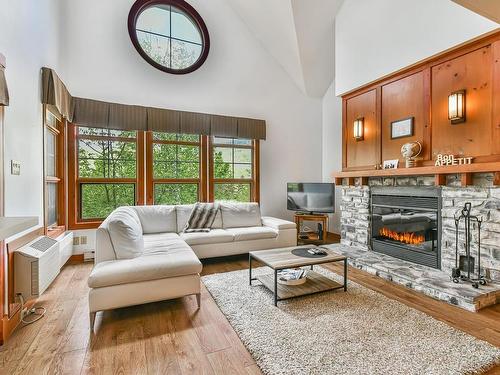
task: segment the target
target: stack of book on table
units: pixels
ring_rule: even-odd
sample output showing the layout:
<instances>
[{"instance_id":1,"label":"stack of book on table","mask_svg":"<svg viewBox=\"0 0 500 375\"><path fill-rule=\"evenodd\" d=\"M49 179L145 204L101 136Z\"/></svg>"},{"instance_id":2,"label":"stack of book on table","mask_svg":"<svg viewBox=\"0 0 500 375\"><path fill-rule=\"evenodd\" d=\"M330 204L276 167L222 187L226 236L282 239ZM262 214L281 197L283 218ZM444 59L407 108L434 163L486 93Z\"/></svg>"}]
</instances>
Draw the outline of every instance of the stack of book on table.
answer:
<instances>
[{"instance_id":1,"label":"stack of book on table","mask_svg":"<svg viewBox=\"0 0 500 375\"><path fill-rule=\"evenodd\" d=\"M307 270L300 268L295 268L293 269L286 269L278 271L278 283L286 285L298 285L302 284L306 282L306 276Z\"/></svg>"}]
</instances>

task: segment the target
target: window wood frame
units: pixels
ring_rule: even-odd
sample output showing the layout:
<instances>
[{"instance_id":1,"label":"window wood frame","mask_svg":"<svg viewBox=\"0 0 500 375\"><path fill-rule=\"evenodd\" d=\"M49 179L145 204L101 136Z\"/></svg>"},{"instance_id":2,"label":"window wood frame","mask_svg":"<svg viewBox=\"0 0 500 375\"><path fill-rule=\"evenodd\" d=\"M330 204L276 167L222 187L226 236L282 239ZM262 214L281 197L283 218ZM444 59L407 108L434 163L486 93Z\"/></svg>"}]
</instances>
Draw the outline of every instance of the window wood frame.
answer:
<instances>
[{"instance_id":1,"label":"window wood frame","mask_svg":"<svg viewBox=\"0 0 500 375\"><path fill-rule=\"evenodd\" d=\"M135 205L143 205L145 200L144 193L144 132L137 130L135 138L127 137L91 135L80 135L78 132L79 127L74 124L68 123L68 159L69 163L68 174L68 188L69 226L70 229L91 229L96 228L101 224L104 219L97 218L89 219L85 219L81 217L82 210L81 205L81 186L86 183L91 184L135 184ZM78 170L78 139L100 140L136 143L136 178L97 178L79 177Z\"/></svg>"},{"instance_id":2,"label":"window wood frame","mask_svg":"<svg viewBox=\"0 0 500 375\"><path fill-rule=\"evenodd\" d=\"M44 223L44 234L50 237L55 238L62 234L66 229L67 224L66 215L66 158L66 147L65 136L66 124L65 119L50 109L47 105L43 105L42 111L43 115L43 176L44 180L43 191ZM57 219L55 225L48 222L48 184L57 184ZM54 168L55 176L47 176L47 166L46 162L47 150L47 138L46 131L51 132L55 138L55 164ZM56 122L56 128L47 122L47 116L53 116Z\"/></svg>"},{"instance_id":3,"label":"window wood frame","mask_svg":"<svg viewBox=\"0 0 500 375\"><path fill-rule=\"evenodd\" d=\"M260 202L260 142L253 139L251 145L229 145L213 144L211 136L200 135L200 142L161 140L153 140L153 131L138 131L135 139L137 156L137 171L136 178L79 178L78 173L78 139L82 138L78 133L78 126L68 122L66 132L68 163L68 228L73 230L97 228L104 220L98 219L81 219L80 187L81 183L133 183L136 187L136 205L154 205L154 183L166 183L173 184L198 183L198 198L200 202L214 202L214 188L216 183L241 183L250 184L250 202ZM200 173L198 179L169 179L153 178L153 144L199 145L200 149ZM252 149L252 179L213 179L213 147L223 147ZM132 138L85 135L83 138L88 139L116 141L131 141Z\"/></svg>"},{"instance_id":4,"label":"window wood frame","mask_svg":"<svg viewBox=\"0 0 500 375\"><path fill-rule=\"evenodd\" d=\"M224 183L229 184L250 184L250 202L255 202L260 203L260 145L259 140L251 140L252 144L248 145L222 144L214 142L212 137L207 137L209 144L209 201L214 203L215 197L215 185ZM227 148L251 149L252 153L252 178L248 179L226 179L214 178L214 170L213 153L214 147ZM235 164L233 159L232 165ZM231 139L237 139L236 137Z\"/></svg>"},{"instance_id":5,"label":"window wood frame","mask_svg":"<svg viewBox=\"0 0 500 375\"><path fill-rule=\"evenodd\" d=\"M207 176L207 137L199 134L199 142L172 140L158 140L154 139L154 132L150 131L146 131L146 186L147 194L146 204L150 205L154 205L154 192L155 184L198 184L198 201L202 202L207 200L207 184L206 180ZM155 178L153 169L154 159L154 155L153 153L155 144L194 146L199 146L199 178Z\"/></svg>"}]
</instances>

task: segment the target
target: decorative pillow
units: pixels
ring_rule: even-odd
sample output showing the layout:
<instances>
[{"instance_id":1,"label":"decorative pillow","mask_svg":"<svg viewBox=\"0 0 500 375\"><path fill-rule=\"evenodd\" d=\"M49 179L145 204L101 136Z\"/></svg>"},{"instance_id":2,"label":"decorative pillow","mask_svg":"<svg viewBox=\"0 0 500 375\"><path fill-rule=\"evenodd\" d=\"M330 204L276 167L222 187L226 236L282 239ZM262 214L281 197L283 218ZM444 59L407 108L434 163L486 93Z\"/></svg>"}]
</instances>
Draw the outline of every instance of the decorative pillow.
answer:
<instances>
[{"instance_id":1,"label":"decorative pillow","mask_svg":"<svg viewBox=\"0 0 500 375\"><path fill-rule=\"evenodd\" d=\"M223 228L249 227L262 226L260 207L258 203L238 203L222 202L220 207L222 215Z\"/></svg>"},{"instance_id":2,"label":"decorative pillow","mask_svg":"<svg viewBox=\"0 0 500 375\"><path fill-rule=\"evenodd\" d=\"M108 229L115 253L117 259L128 259L140 256L144 250L144 242L141 224L136 212L131 209L122 208L112 213L108 223Z\"/></svg>"},{"instance_id":3,"label":"decorative pillow","mask_svg":"<svg viewBox=\"0 0 500 375\"><path fill-rule=\"evenodd\" d=\"M216 216L219 209L218 204L210 203L196 203L194 206L185 228L184 231L186 233L199 232L208 232L210 231Z\"/></svg>"}]
</instances>

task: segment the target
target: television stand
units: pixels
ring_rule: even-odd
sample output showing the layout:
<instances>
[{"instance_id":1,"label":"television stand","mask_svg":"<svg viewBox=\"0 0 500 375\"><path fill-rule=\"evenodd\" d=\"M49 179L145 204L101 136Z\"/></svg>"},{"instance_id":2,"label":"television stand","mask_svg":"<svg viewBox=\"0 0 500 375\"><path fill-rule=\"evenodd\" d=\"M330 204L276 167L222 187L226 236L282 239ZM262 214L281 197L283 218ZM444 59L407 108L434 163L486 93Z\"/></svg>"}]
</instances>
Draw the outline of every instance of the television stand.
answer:
<instances>
[{"instance_id":1,"label":"television stand","mask_svg":"<svg viewBox=\"0 0 500 375\"><path fill-rule=\"evenodd\" d=\"M297 244L325 244L327 240L327 236L328 224L329 219L327 214L323 214L303 213L297 212L294 216L294 220L297 226ZM303 231L303 222L306 221L321 223L322 227L321 233L318 231Z\"/></svg>"}]
</instances>

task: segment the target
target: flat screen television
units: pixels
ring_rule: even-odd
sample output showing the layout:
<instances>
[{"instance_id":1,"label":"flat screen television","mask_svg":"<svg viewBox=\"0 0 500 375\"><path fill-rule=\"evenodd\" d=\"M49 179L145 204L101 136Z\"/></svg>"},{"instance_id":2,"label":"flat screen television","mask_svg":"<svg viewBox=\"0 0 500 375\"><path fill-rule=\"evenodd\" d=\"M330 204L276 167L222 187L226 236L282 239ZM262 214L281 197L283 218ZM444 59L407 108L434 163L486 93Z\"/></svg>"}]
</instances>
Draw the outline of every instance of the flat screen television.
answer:
<instances>
[{"instance_id":1,"label":"flat screen television","mask_svg":"<svg viewBox=\"0 0 500 375\"><path fill-rule=\"evenodd\" d=\"M288 210L312 213L335 213L335 185L332 183L287 183L287 208Z\"/></svg>"}]
</instances>

